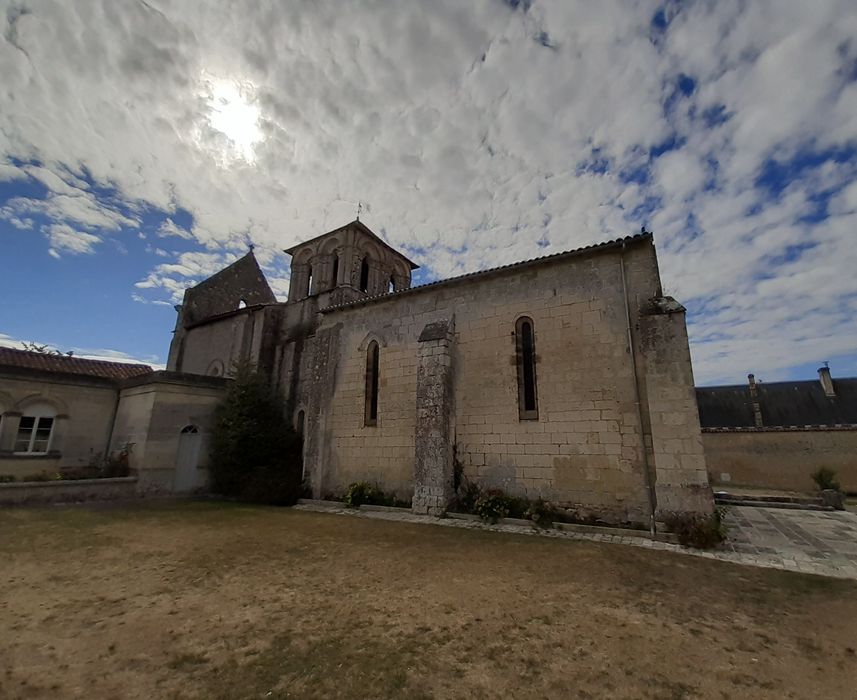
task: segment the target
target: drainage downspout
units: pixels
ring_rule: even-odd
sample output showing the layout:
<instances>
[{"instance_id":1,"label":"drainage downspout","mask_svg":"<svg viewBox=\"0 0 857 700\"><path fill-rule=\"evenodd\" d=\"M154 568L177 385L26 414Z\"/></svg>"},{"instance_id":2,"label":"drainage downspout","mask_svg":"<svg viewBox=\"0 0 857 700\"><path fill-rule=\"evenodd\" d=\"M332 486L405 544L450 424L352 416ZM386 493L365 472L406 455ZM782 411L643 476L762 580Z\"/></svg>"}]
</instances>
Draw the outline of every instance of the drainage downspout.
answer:
<instances>
[{"instance_id":1,"label":"drainage downspout","mask_svg":"<svg viewBox=\"0 0 857 700\"><path fill-rule=\"evenodd\" d=\"M620 254L620 266L628 343L632 365L634 383L635 403L639 421L642 446L644 480L650 507L650 534L654 538L656 534L656 503L653 480L648 457L648 451L645 440L644 420L640 398L639 377L637 367L636 355L632 331L632 321L629 307L624 258L627 243L623 242Z\"/></svg>"},{"instance_id":2,"label":"drainage downspout","mask_svg":"<svg viewBox=\"0 0 857 700\"><path fill-rule=\"evenodd\" d=\"M121 384L116 389L116 397L113 408L110 422L107 434L107 441L103 453L103 459L107 459L110 454L110 447L114 433L116 420L118 415L118 409L120 402L122 389Z\"/></svg>"}]
</instances>

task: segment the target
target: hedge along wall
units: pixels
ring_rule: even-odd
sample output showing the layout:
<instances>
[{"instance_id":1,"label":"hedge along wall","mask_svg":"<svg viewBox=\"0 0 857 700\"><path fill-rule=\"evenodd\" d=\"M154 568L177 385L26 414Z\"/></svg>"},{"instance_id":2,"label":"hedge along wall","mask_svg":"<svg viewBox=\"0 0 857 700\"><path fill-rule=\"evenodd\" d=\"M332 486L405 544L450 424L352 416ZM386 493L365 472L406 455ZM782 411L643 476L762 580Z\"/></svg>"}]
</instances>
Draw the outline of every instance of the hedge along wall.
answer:
<instances>
[{"instance_id":1,"label":"hedge along wall","mask_svg":"<svg viewBox=\"0 0 857 700\"><path fill-rule=\"evenodd\" d=\"M843 426L807 426L780 428L704 428L702 436L709 478L713 485L735 485L804 492L817 490L810 475L823 465L835 470L842 488L851 493L857 493L857 425Z\"/></svg>"},{"instance_id":2,"label":"hedge along wall","mask_svg":"<svg viewBox=\"0 0 857 700\"><path fill-rule=\"evenodd\" d=\"M0 506L31 504L67 503L100 500L116 500L131 499L136 497L137 476L128 477L93 479L66 481L62 480L43 482L17 482L0 484Z\"/></svg>"}]
</instances>

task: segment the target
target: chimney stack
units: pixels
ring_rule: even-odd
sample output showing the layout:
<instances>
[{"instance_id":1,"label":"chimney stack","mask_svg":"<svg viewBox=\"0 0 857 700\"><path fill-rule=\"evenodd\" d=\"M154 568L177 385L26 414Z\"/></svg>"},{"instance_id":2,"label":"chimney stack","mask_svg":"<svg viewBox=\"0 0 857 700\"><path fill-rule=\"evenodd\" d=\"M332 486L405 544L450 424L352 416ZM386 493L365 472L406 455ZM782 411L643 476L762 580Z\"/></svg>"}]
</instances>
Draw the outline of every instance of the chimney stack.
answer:
<instances>
[{"instance_id":1,"label":"chimney stack","mask_svg":"<svg viewBox=\"0 0 857 700\"><path fill-rule=\"evenodd\" d=\"M827 362L825 362L823 367L818 369L819 380L824 391L826 397L835 399L836 395L831 376L829 367Z\"/></svg>"},{"instance_id":2,"label":"chimney stack","mask_svg":"<svg viewBox=\"0 0 857 700\"><path fill-rule=\"evenodd\" d=\"M757 385L756 384L754 374L750 373L748 376L749 390L754 418L754 423L756 427L762 427L763 423L762 416L758 399Z\"/></svg>"}]
</instances>

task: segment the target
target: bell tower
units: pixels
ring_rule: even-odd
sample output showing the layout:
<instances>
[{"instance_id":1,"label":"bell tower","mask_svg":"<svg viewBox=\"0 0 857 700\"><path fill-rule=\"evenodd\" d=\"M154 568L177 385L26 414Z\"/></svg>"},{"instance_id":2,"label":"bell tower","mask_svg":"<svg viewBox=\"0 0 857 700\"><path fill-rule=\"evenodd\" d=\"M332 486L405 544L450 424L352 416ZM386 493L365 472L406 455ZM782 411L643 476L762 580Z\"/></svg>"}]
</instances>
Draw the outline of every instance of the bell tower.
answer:
<instances>
[{"instance_id":1,"label":"bell tower","mask_svg":"<svg viewBox=\"0 0 857 700\"><path fill-rule=\"evenodd\" d=\"M378 296L403 290L411 287L411 272L419 267L384 241L358 219L339 228L294 246L284 251L292 256L290 285L288 303L293 303L311 297L330 292L338 292L330 301L334 304L361 298Z\"/></svg>"}]
</instances>

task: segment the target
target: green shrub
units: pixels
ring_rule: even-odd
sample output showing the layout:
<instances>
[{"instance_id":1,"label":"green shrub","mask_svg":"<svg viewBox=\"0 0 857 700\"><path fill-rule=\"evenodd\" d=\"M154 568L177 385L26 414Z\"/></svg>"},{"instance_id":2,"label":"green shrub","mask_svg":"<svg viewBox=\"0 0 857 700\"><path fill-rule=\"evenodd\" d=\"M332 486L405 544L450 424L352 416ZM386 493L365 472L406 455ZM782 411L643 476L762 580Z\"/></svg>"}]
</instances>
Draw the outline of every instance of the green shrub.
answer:
<instances>
[{"instance_id":1,"label":"green shrub","mask_svg":"<svg viewBox=\"0 0 857 700\"><path fill-rule=\"evenodd\" d=\"M461 482L449 506L449 510L453 512L468 513L475 513L475 504L482 492L481 488L475 483L470 481L465 478Z\"/></svg>"},{"instance_id":2,"label":"green shrub","mask_svg":"<svg viewBox=\"0 0 857 700\"><path fill-rule=\"evenodd\" d=\"M405 501L398 499L392 494L387 493L377 485L364 481L351 483L341 500L349 507L358 507L362 505L375 505L395 507L410 507L410 502Z\"/></svg>"},{"instance_id":3,"label":"green shrub","mask_svg":"<svg viewBox=\"0 0 857 700\"><path fill-rule=\"evenodd\" d=\"M365 481L351 483L345 493L342 500L347 506L355 508L373 501L377 500L382 493L381 489Z\"/></svg>"},{"instance_id":4,"label":"green shrub","mask_svg":"<svg viewBox=\"0 0 857 700\"><path fill-rule=\"evenodd\" d=\"M840 484L836 478L836 472L832 469L823 465L811 475L813 480L820 490L830 490L840 491Z\"/></svg>"},{"instance_id":5,"label":"green shrub","mask_svg":"<svg viewBox=\"0 0 857 700\"><path fill-rule=\"evenodd\" d=\"M529 502L524 514L524 518L532 521L537 527L546 528L551 528L554 522L561 521L564 516L562 512L551 504L541 499Z\"/></svg>"},{"instance_id":6,"label":"green shrub","mask_svg":"<svg viewBox=\"0 0 857 700\"><path fill-rule=\"evenodd\" d=\"M0 483L14 483L17 479L15 475L4 474L0 474Z\"/></svg>"},{"instance_id":7,"label":"green shrub","mask_svg":"<svg viewBox=\"0 0 857 700\"><path fill-rule=\"evenodd\" d=\"M503 518L509 517L510 509L510 499L500 489L493 489L482 492L475 501L473 511L477 515L484 521L494 523Z\"/></svg>"},{"instance_id":8,"label":"green shrub","mask_svg":"<svg viewBox=\"0 0 857 700\"><path fill-rule=\"evenodd\" d=\"M670 531L674 533L682 545L701 549L707 549L717 546L725 540L727 532L723 519L724 511L718 508L710 515L686 513L674 513L664 518L666 524Z\"/></svg>"},{"instance_id":9,"label":"green shrub","mask_svg":"<svg viewBox=\"0 0 857 700\"><path fill-rule=\"evenodd\" d=\"M281 399L275 394L267 377L250 363L243 362L236 365L224 400L216 411L209 467L212 491L221 495L248 501L281 505L293 505L301 495L302 465L302 441L286 420Z\"/></svg>"}]
</instances>

